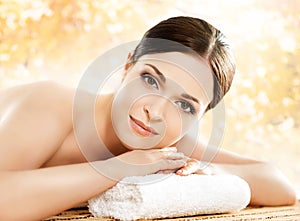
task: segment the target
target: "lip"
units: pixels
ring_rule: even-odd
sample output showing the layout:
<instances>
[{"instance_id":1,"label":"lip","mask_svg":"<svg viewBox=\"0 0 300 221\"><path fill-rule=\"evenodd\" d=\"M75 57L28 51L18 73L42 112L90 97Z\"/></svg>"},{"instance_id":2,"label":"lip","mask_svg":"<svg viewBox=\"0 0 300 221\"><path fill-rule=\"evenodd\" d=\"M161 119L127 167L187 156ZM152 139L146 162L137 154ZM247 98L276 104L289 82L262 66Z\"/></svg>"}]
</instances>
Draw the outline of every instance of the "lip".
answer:
<instances>
[{"instance_id":1,"label":"lip","mask_svg":"<svg viewBox=\"0 0 300 221\"><path fill-rule=\"evenodd\" d=\"M154 129L150 127L145 125L143 122L136 119L130 115L130 125L134 132L135 132L139 135L143 137L147 137L153 135L158 135L158 134Z\"/></svg>"}]
</instances>

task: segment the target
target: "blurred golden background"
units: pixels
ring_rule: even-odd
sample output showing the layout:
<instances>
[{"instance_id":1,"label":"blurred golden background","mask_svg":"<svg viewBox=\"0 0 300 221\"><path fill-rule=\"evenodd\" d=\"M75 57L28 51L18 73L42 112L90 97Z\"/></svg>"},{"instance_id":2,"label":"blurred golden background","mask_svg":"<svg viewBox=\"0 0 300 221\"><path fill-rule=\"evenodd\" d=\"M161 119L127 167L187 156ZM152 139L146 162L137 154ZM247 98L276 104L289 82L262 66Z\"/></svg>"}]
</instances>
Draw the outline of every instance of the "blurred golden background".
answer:
<instances>
[{"instance_id":1,"label":"blurred golden background","mask_svg":"<svg viewBox=\"0 0 300 221\"><path fill-rule=\"evenodd\" d=\"M98 55L119 44L140 39L146 30L160 21L169 17L181 15L195 16L206 20L222 31L229 39L234 49L238 71L231 90L225 99L226 109L226 128L222 143L224 148L259 159L273 162L284 172L297 188L300 188L300 111L300 43L300 0L247 0L243 1L237 0L139 0L12 0L0 0L0 89L40 80L53 80L75 87L85 69Z\"/></svg>"}]
</instances>

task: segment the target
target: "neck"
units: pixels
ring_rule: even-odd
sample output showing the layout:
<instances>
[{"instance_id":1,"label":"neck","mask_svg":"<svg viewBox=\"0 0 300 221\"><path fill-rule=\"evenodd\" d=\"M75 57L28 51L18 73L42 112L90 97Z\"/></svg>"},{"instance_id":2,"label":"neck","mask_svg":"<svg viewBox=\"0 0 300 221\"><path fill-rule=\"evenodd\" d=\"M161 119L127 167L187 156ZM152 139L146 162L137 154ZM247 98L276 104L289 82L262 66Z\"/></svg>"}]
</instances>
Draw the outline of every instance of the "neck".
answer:
<instances>
[{"instance_id":1,"label":"neck","mask_svg":"<svg viewBox=\"0 0 300 221\"><path fill-rule=\"evenodd\" d=\"M116 134L112 124L111 113L112 107L112 103L114 98L114 94L106 94L102 95L99 95L96 102L95 111L95 122L98 133L102 140L105 145L112 154L116 156L128 151L122 144L120 140Z\"/></svg>"}]
</instances>

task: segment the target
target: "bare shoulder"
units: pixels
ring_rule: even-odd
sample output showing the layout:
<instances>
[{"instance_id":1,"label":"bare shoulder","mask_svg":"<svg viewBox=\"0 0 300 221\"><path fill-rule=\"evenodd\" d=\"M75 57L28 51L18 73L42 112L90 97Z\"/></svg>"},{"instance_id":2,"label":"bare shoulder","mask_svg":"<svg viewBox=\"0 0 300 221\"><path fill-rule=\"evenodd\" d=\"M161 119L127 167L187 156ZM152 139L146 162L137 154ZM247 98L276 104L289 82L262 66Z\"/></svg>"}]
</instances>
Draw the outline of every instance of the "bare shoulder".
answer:
<instances>
[{"instance_id":1,"label":"bare shoulder","mask_svg":"<svg viewBox=\"0 0 300 221\"><path fill-rule=\"evenodd\" d=\"M57 101L66 97L69 92L70 94L71 90L71 89L64 86L55 82L49 81L39 81L41 82L36 82L34 83L21 85L13 87L0 91L0 101L2 105L0 107L2 107L9 103L14 102L15 100L24 102L21 104L27 104L25 103L31 100L42 100L42 98L49 98L54 97L58 98ZM61 96L56 96L59 95Z\"/></svg>"},{"instance_id":2,"label":"bare shoulder","mask_svg":"<svg viewBox=\"0 0 300 221\"><path fill-rule=\"evenodd\" d=\"M10 88L5 90L0 93L0 119L4 120L9 119L10 116L17 115L23 118L29 117L34 114L37 120L38 117L46 118L50 115L60 118L67 119L65 115L69 115L69 109L71 108L73 97L73 91L72 89L57 83L49 81L42 81L34 83L22 85Z\"/></svg>"},{"instance_id":3,"label":"bare shoulder","mask_svg":"<svg viewBox=\"0 0 300 221\"><path fill-rule=\"evenodd\" d=\"M52 156L68 134L72 128L72 113L73 91L72 89L56 83L47 81L18 86L4 90L0 94L0 170L8 169L13 170L38 168L48 159Z\"/></svg>"}]
</instances>

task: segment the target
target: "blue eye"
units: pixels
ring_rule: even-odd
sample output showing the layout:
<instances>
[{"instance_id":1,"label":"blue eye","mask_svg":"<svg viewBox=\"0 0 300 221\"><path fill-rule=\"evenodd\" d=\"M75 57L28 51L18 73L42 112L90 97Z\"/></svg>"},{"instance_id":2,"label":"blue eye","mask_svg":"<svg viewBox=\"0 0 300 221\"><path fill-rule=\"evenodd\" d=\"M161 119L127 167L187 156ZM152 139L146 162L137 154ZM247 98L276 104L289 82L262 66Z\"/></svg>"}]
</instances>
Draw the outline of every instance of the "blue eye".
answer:
<instances>
[{"instance_id":1,"label":"blue eye","mask_svg":"<svg viewBox=\"0 0 300 221\"><path fill-rule=\"evenodd\" d=\"M195 112L195 107L194 109L193 105L186 101L177 101L174 103L186 113L193 114L194 116Z\"/></svg>"},{"instance_id":2,"label":"blue eye","mask_svg":"<svg viewBox=\"0 0 300 221\"><path fill-rule=\"evenodd\" d=\"M147 84L156 89L159 89L158 84L158 83L155 78L150 75L150 74L145 73L141 75L142 80Z\"/></svg>"}]
</instances>

